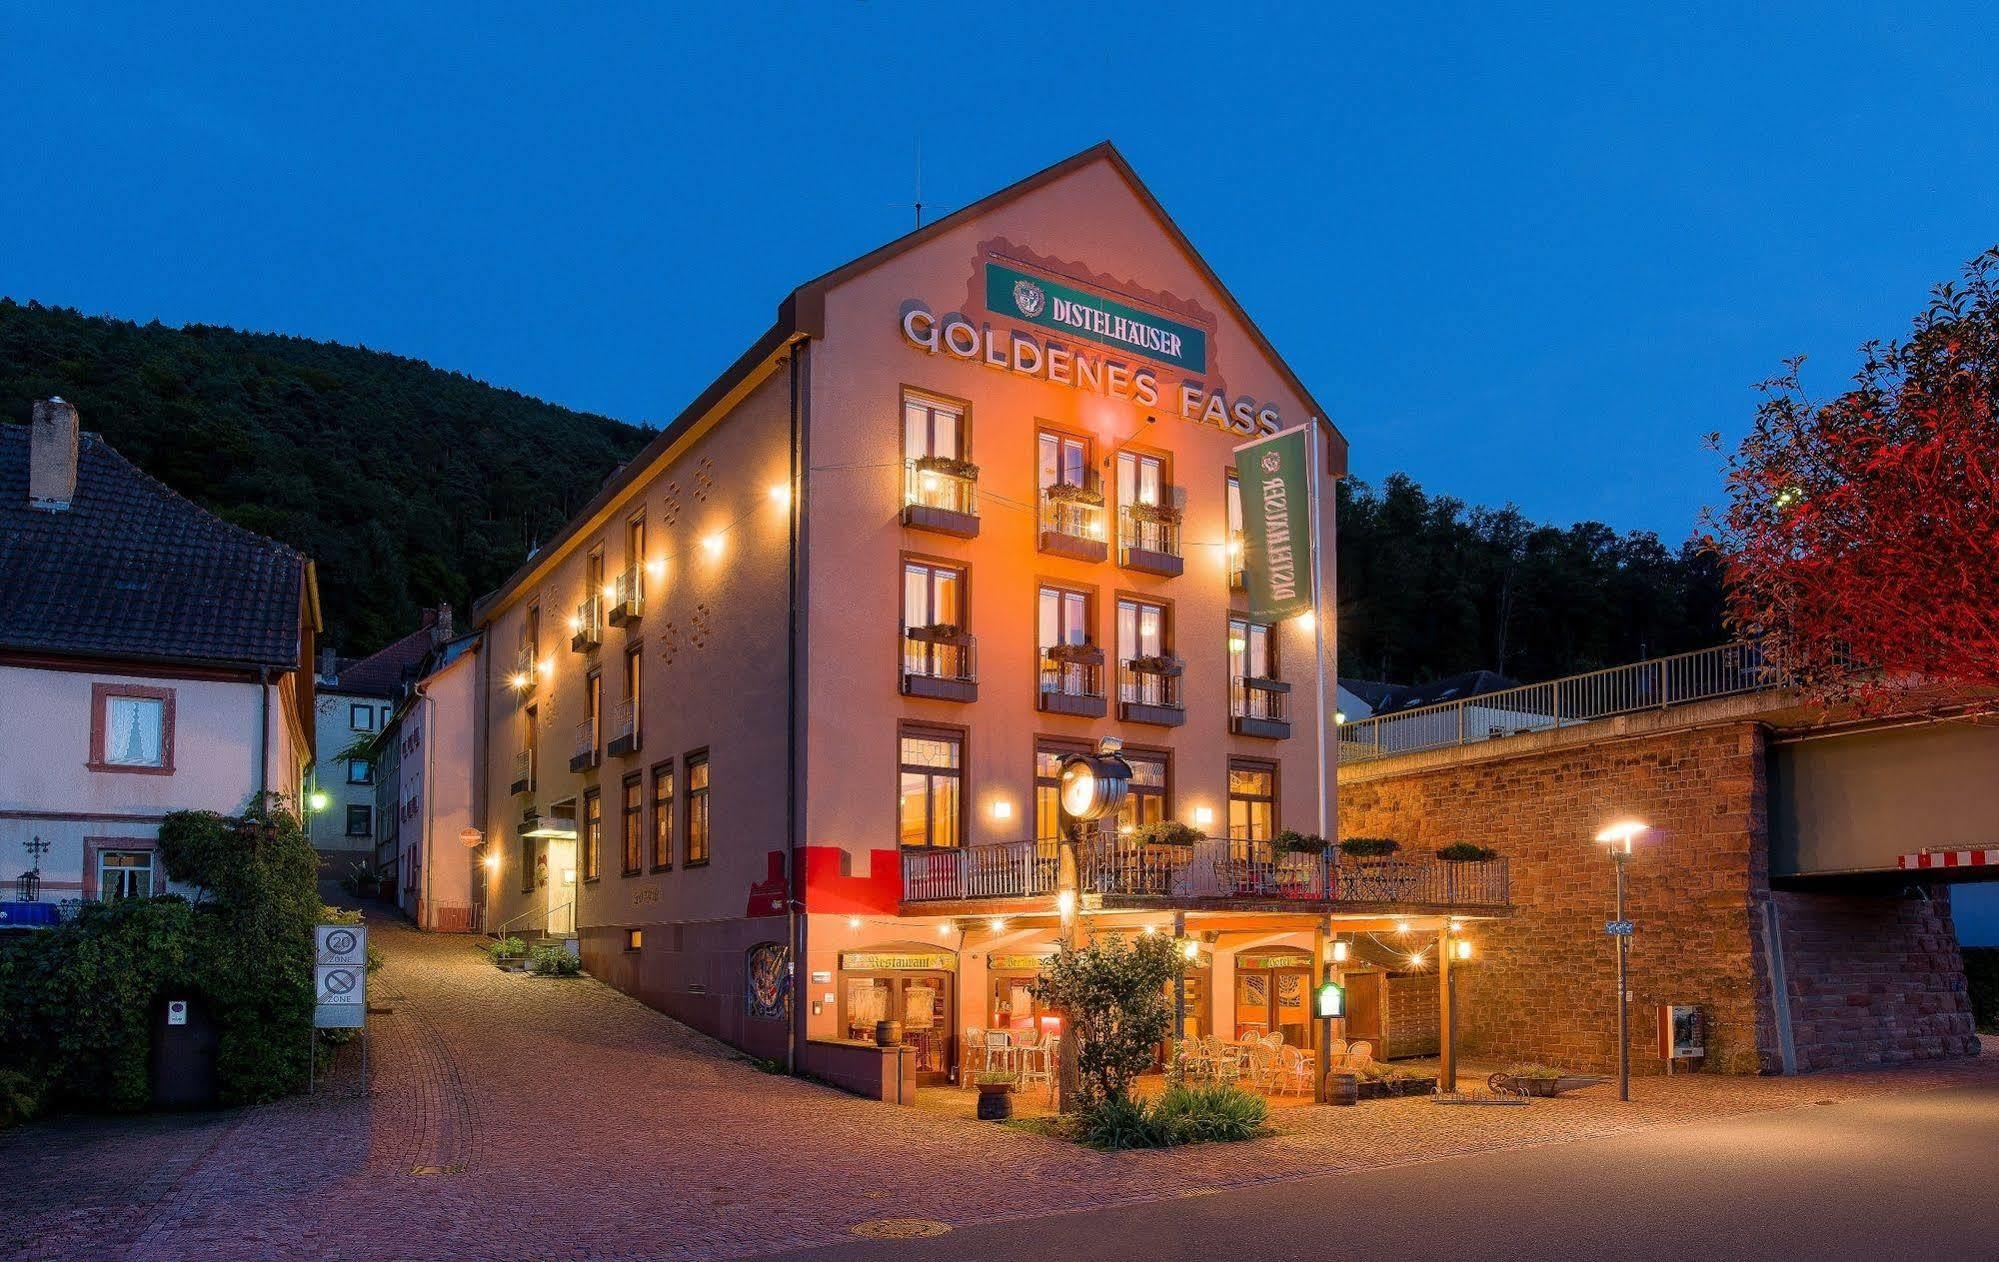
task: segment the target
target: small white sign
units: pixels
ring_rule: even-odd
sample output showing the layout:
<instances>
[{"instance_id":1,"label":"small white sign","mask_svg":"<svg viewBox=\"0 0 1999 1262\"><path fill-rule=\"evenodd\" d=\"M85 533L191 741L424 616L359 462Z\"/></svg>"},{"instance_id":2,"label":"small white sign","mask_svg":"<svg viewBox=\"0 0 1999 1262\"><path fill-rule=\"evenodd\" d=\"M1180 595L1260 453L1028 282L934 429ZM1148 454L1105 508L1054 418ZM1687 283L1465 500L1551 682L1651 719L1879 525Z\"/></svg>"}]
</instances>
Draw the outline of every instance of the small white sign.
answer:
<instances>
[{"instance_id":1,"label":"small white sign","mask_svg":"<svg viewBox=\"0 0 1999 1262\"><path fill-rule=\"evenodd\" d=\"M183 1026L187 1024L188 1008L187 1000L170 1000L167 1005L167 1025L172 1026Z\"/></svg>"},{"instance_id":2,"label":"small white sign","mask_svg":"<svg viewBox=\"0 0 1999 1262\"><path fill-rule=\"evenodd\" d=\"M316 929L317 964L364 966L367 934L365 925L321 924Z\"/></svg>"}]
</instances>

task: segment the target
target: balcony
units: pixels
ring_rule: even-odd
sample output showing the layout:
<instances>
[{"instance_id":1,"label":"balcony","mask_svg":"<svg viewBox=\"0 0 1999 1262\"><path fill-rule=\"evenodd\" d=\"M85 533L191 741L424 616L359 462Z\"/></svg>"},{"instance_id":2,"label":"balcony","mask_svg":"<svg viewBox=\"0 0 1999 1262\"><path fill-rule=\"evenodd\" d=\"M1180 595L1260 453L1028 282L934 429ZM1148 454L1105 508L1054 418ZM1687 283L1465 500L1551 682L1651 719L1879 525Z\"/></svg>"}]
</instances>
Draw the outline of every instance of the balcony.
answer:
<instances>
[{"instance_id":1,"label":"balcony","mask_svg":"<svg viewBox=\"0 0 1999 1262\"><path fill-rule=\"evenodd\" d=\"M1104 653L1093 645L1056 645L1042 651L1039 675L1038 708L1041 712L1102 719L1108 712L1104 691Z\"/></svg>"},{"instance_id":2,"label":"balcony","mask_svg":"<svg viewBox=\"0 0 1999 1262\"><path fill-rule=\"evenodd\" d=\"M523 749L516 754L510 788L510 792L515 795L525 795L534 793L534 752L530 749Z\"/></svg>"},{"instance_id":3,"label":"balcony","mask_svg":"<svg viewBox=\"0 0 1999 1262\"><path fill-rule=\"evenodd\" d=\"M581 721L575 729L575 751L569 763L571 772L579 772L598 767L600 760L600 752L598 746L598 725L594 718Z\"/></svg>"},{"instance_id":4,"label":"balcony","mask_svg":"<svg viewBox=\"0 0 1999 1262\"><path fill-rule=\"evenodd\" d=\"M1287 739L1291 734L1289 710L1290 684L1279 680L1252 676L1237 676L1232 679L1229 726L1232 734L1272 740Z\"/></svg>"},{"instance_id":5,"label":"balcony","mask_svg":"<svg viewBox=\"0 0 1999 1262\"><path fill-rule=\"evenodd\" d=\"M638 624L642 616L644 607L644 591L641 571L635 567L618 575L612 583L608 620L610 625L623 628Z\"/></svg>"},{"instance_id":6,"label":"balcony","mask_svg":"<svg viewBox=\"0 0 1999 1262\"><path fill-rule=\"evenodd\" d=\"M977 465L947 457L927 456L905 461L905 486L902 519L904 525L962 538L974 538L979 534L980 522L977 512Z\"/></svg>"},{"instance_id":7,"label":"balcony","mask_svg":"<svg viewBox=\"0 0 1999 1262\"><path fill-rule=\"evenodd\" d=\"M617 704L612 716L611 737L605 753L610 757L625 757L641 752L641 743L637 720L638 711L636 699L628 698Z\"/></svg>"},{"instance_id":8,"label":"balcony","mask_svg":"<svg viewBox=\"0 0 1999 1262\"><path fill-rule=\"evenodd\" d=\"M956 627L940 624L936 626L907 628L902 640L901 692L908 696L958 702L971 702L977 700L976 640Z\"/></svg>"},{"instance_id":9,"label":"balcony","mask_svg":"<svg viewBox=\"0 0 1999 1262\"><path fill-rule=\"evenodd\" d=\"M1242 591L1246 589L1246 540L1244 532L1239 528L1229 531L1228 551L1229 585L1230 591Z\"/></svg>"},{"instance_id":10,"label":"balcony","mask_svg":"<svg viewBox=\"0 0 1999 1262\"><path fill-rule=\"evenodd\" d=\"M1184 564L1181 549L1179 510L1168 505L1142 504L1122 505L1119 510L1119 565L1125 569L1167 577L1177 577L1183 572Z\"/></svg>"},{"instance_id":11,"label":"balcony","mask_svg":"<svg viewBox=\"0 0 1999 1262\"><path fill-rule=\"evenodd\" d=\"M1102 562L1108 557L1104 496L1099 486L1092 480L1081 485L1060 483L1042 488L1040 495L1038 547L1041 551L1085 562Z\"/></svg>"},{"instance_id":12,"label":"balcony","mask_svg":"<svg viewBox=\"0 0 1999 1262\"><path fill-rule=\"evenodd\" d=\"M603 603L601 594L593 593L579 605L570 623L572 652L585 652L597 649L602 644L603 622Z\"/></svg>"},{"instance_id":13,"label":"balcony","mask_svg":"<svg viewBox=\"0 0 1999 1262\"><path fill-rule=\"evenodd\" d=\"M1163 656L1124 659L1120 668L1118 716L1121 721L1165 727L1176 727L1185 724L1185 713L1182 698L1182 665L1177 659Z\"/></svg>"},{"instance_id":14,"label":"balcony","mask_svg":"<svg viewBox=\"0 0 1999 1262\"><path fill-rule=\"evenodd\" d=\"M1399 915L1505 912L1511 907L1507 860L1452 862L1431 858L1353 858L1331 848L1319 853L1287 851L1272 843L1212 838L1186 845L1149 843L1133 837L1097 837L1078 843L1079 893L1110 910L1168 906ZM1054 904L1060 845L1051 838L948 849L907 847L902 850L903 904L1018 901Z\"/></svg>"},{"instance_id":15,"label":"balcony","mask_svg":"<svg viewBox=\"0 0 1999 1262\"><path fill-rule=\"evenodd\" d=\"M541 673L534 646L524 644L517 651L510 683L518 700L524 701L533 696L539 682Z\"/></svg>"}]
</instances>

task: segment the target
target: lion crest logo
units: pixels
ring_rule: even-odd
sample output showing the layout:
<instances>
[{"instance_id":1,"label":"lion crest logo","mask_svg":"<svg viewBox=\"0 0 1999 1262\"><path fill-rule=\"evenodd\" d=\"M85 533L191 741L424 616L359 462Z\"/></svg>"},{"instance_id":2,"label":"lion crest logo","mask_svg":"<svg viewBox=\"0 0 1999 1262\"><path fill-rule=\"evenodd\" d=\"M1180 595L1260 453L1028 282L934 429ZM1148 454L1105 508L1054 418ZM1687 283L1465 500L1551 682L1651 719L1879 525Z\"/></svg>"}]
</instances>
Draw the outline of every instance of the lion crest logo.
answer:
<instances>
[{"instance_id":1,"label":"lion crest logo","mask_svg":"<svg viewBox=\"0 0 1999 1262\"><path fill-rule=\"evenodd\" d=\"M1266 451L1261 458L1261 467L1264 474L1274 475L1278 473L1281 467L1281 459L1278 453L1274 451Z\"/></svg>"},{"instance_id":2,"label":"lion crest logo","mask_svg":"<svg viewBox=\"0 0 1999 1262\"><path fill-rule=\"evenodd\" d=\"M1033 318L1041 314L1046 304L1046 297L1044 291L1032 281L1022 279L1015 282L1013 289L1013 299L1018 310L1024 317Z\"/></svg>"}]
</instances>

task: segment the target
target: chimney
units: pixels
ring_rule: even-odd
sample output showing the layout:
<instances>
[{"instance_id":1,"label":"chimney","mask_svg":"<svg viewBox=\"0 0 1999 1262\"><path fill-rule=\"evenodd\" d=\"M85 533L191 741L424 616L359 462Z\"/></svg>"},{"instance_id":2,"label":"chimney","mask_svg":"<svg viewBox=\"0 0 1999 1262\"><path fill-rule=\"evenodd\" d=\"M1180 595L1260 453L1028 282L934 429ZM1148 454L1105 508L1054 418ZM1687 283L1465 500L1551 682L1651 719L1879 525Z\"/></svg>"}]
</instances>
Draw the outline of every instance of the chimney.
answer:
<instances>
[{"instance_id":1,"label":"chimney","mask_svg":"<svg viewBox=\"0 0 1999 1262\"><path fill-rule=\"evenodd\" d=\"M334 649L330 646L321 648L321 661L319 673L322 680L329 684L336 682L337 678L337 659Z\"/></svg>"},{"instance_id":2,"label":"chimney","mask_svg":"<svg viewBox=\"0 0 1999 1262\"><path fill-rule=\"evenodd\" d=\"M62 512L70 507L77 481L79 430L77 410L72 405L56 397L33 403L29 458L29 499L31 507Z\"/></svg>"},{"instance_id":3,"label":"chimney","mask_svg":"<svg viewBox=\"0 0 1999 1262\"><path fill-rule=\"evenodd\" d=\"M448 603L441 602L434 612L433 645L441 645L450 640L453 634L453 615L452 606Z\"/></svg>"}]
</instances>

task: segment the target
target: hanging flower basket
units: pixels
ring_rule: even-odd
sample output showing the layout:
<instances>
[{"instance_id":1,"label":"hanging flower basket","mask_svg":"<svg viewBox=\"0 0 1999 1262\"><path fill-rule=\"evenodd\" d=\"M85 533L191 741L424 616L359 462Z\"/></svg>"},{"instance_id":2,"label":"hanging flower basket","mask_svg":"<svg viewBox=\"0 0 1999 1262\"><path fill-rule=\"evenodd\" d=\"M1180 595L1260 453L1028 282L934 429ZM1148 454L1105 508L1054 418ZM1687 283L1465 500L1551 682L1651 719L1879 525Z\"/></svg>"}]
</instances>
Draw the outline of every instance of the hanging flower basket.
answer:
<instances>
[{"instance_id":1,"label":"hanging flower basket","mask_svg":"<svg viewBox=\"0 0 1999 1262\"><path fill-rule=\"evenodd\" d=\"M1051 661L1067 664L1092 665L1102 665L1106 656L1100 647L1090 644L1061 643L1049 647L1043 652Z\"/></svg>"},{"instance_id":2,"label":"hanging flower basket","mask_svg":"<svg viewBox=\"0 0 1999 1262\"><path fill-rule=\"evenodd\" d=\"M1101 506L1104 502L1104 494L1098 487L1063 483L1056 483L1044 489L1044 497L1053 502Z\"/></svg>"},{"instance_id":3,"label":"hanging flower basket","mask_svg":"<svg viewBox=\"0 0 1999 1262\"><path fill-rule=\"evenodd\" d=\"M1165 655L1151 655L1130 659L1127 664L1130 670L1136 673L1167 677L1176 677L1182 674L1184 668L1183 664L1178 658Z\"/></svg>"},{"instance_id":4,"label":"hanging flower basket","mask_svg":"<svg viewBox=\"0 0 1999 1262\"><path fill-rule=\"evenodd\" d=\"M969 461L952 457L931 455L917 458L914 467L920 472L934 473L970 481L977 481L980 467Z\"/></svg>"},{"instance_id":5,"label":"hanging flower basket","mask_svg":"<svg viewBox=\"0 0 1999 1262\"><path fill-rule=\"evenodd\" d=\"M1139 502L1125 506L1131 517L1136 521L1165 524L1180 524L1183 515L1180 509L1171 505Z\"/></svg>"}]
</instances>

